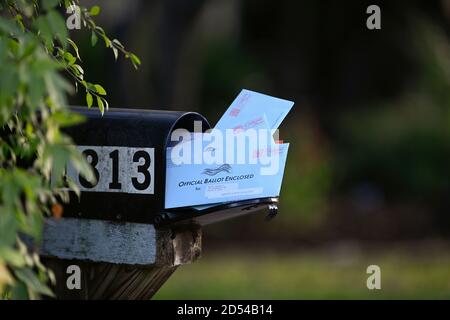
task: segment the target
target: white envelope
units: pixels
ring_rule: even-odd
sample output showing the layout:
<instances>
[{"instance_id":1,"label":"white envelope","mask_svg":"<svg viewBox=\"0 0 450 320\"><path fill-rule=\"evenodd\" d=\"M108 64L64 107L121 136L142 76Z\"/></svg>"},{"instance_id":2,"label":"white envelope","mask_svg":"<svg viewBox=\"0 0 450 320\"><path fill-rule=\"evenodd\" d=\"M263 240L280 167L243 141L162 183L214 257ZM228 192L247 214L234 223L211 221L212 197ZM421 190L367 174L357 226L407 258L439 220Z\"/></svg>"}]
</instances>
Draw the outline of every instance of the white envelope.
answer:
<instances>
[{"instance_id":1,"label":"white envelope","mask_svg":"<svg viewBox=\"0 0 450 320\"><path fill-rule=\"evenodd\" d=\"M166 186L165 209L214 204L225 202L279 196L289 144L276 144L273 140L271 131L277 128L292 107L293 102L265 95L243 89L216 125L211 133L199 134L191 134L180 143L166 150ZM246 142L245 148L236 143L230 144L225 133L225 129L230 129L236 139L244 137L242 141ZM217 128L222 134L223 146L228 148L221 149L220 143L211 142ZM250 129L258 132L258 143L251 144ZM238 160L236 154L242 155L243 150L246 156L243 163ZM199 157L201 151L201 161L196 161Z\"/></svg>"}]
</instances>

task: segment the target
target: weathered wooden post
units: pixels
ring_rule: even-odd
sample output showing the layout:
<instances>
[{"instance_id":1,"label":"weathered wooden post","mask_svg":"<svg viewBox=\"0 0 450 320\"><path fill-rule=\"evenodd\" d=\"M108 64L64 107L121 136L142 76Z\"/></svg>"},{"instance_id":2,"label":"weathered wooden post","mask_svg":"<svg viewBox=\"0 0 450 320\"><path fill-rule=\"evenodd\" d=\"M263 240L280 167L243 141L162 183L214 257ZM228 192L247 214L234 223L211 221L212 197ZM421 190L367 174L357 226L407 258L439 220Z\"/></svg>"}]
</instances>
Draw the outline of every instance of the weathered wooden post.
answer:
<instances>
[{"instance_id":1,"label":"weathered wooden post","mask_svg":"<svg viewBox=\"0 0 450 320\"><path fill-rule=\"evenodd\" d=\"M58 220L49 220L46 224L42 249L42 254L46 257L44 261L54 272L58 281L55 290L57 298L64 299L149 299L180 265L195 261L201 255L201 228L193 226L186 228L165 228L157 229L151 224L106 221L69 218L65 218ZM67 281L70 277L70 266L80 267L80 288L71 288Z\"/></svg>"},{"instance_id":2,"label":"weathered wooden post","mask_svg":"<svg viewBox=\"0 0 450 320\"><path fill-rule=\"evenodd\" d=\"M149 299L180 265L195 261L201 256L202 226L269 207L272 215L277 212L277 198L255 199L198 208L187 208L168 210L164 209L166 166L166 149L170 142L170 134L179 127L193 132L195 121L200 121L204 130L210 128L207 120L198 113L186 112L124 110L112 109L101 118L98 112L76 107L76 111L86 116L88 121L68 131L79 149L83 152L93 169L97 180L95 184L88 182L69 167L68 173L80 187L82 194L80 199L71 193L71 201L64 209L63 218L46 220L40 254L44 261L55 273L57 280L55 291L57 299ZM72 272L80 272L79 286L70 283Z\"/></svg>"}]
</instances>

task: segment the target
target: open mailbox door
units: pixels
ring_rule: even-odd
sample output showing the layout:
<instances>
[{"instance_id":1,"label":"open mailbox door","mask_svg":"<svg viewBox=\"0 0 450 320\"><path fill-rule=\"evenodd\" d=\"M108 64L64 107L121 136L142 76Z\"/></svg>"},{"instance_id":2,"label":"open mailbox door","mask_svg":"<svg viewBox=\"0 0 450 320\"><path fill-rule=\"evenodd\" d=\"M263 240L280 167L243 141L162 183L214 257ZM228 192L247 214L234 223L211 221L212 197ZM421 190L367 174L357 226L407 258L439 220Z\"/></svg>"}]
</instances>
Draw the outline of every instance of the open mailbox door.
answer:
<instances>
[{"instance_id":1,"label":"open mailbox door","mask_svg":"<svg viewBox=\"0 0 450 320\"><path fill-rule=\"evenodd\" d=\"M268 208L270 217L276 214L284 163L275 184L269 180L265 189L260 186L265 178L260 178L258 173L244 175L239 171L246 166L219 166L220 170L201 167L208 164L174 164L172 155L178 145L195 142L199 135L203 137L210 126L207 120L199 113L147 110L111 109L102 116L98 111L74 106L73 110L85 116L88 120L79 125L67 129L78 149L83 153L93 169L96 179L95 183L87 181L70 165L67 170L67 174L81 189L81 198L71 193L71 202L64 207L64 216L68 217L154 224L158 225L191 223L205 225ZM233 103L215 128L222 124L235 132L246 132L245 126L265 126L271 129L276 128L292 106L291 102L244 90ZM232 167L238 177L251 177L252 187L240 188L237 183L219 183L230 176ZM264 111L264 101L260 101L260 97L274 99L285 107L280 109L281 113L270 114ZM199 182L214 181L208 185L189 184L194 167L209 177ZM247 112L249 120L239 125L232 124L232 120L242 121L236 114ZM176 130L184 132L185 136L178 143L172 138ZM255 109L251 103L255 103L261 108ZM231 116L231 123L226 117ZM257 164L251 168L259 168ZM197 153L192 151L194 158ZM275 122L268 124L275 118Z\"/></svg>"},{"instance_id":2,"label":"open mailbox door","mask_svg":"<svg viewBox=\"0 0 450 320\"><path fill-rule=\"evenodd\" d=\"M278 197L273 197L271 198L262 198L225 203L220 203L213 206L209 206L205 208L201 208L189 207L165 211L155 218L155 225L163 225L172 224L176 225L191 224L195 224L203 226L240 216L252 213L259 212L263 210L268 210L267 219L269 220L278 214Z\"/></svg>"}]
</instances>

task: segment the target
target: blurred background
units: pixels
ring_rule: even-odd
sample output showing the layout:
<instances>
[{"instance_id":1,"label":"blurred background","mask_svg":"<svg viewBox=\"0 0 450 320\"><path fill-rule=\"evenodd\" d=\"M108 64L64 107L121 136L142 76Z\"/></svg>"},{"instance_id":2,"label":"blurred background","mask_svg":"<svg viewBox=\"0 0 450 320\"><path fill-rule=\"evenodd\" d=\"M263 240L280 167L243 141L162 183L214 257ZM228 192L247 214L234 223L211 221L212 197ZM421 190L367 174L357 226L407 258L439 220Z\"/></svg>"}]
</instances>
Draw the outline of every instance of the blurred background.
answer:
<instances>
[{"instance_id":1,"label":"blurred background","mask_svg":"<svg viewBox=\"0 0 450 320\"><path fill-rule=\"evenodd\" d=\"M99 43L92 50L89 32L71 31L78 44L88 80L103 85L108 92L110 107L123 107L198 111L206 116L213 126L238 93L244 88L295 101L295 106L280 128L280 138L291 143L280 200L280 214L270 222L265 222L263 214L252 215L205 228L203 257L199 262L179 268L155 298L264 298L268 299L349 298L450 298L450 0L375 1L259 0L132 0L98 1L84 0L85 5L101 4L102 11L97 20L111 36L120 39L125 46L140 57L143 66L137 71L121 57L116 64L112 52ZM382 290L368 290L366 268L372 264L380 265ZM381 30L368 30L366 9L372 3L381 7ZM71 103L85 105L83 94L72 97Z\"/></svg>"}]
</instances>

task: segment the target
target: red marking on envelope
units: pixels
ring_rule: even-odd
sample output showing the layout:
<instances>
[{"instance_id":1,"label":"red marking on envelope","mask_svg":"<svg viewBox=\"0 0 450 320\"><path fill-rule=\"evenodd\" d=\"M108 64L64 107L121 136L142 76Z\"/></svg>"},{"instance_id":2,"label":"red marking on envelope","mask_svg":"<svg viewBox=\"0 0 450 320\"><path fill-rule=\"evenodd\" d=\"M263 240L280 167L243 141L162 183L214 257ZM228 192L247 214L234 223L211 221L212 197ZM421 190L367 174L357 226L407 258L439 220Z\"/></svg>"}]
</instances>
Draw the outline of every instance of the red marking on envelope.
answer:
<instances>
[{"instance_id":1,"label":"red marking on envelope","mask_svg":"<svg viewBox=\"0 0 450 320\"><path fill-rule=\"evenodd\" d=\"M229 116L233 117L237 117L239 114L241 110L250 98L250 94L247 93L242 96L235 107L230 110Z\"/></svg>"},{"instance_id":2,"label":"red marking on envelope","mask_svg":"<svg viewBox=\"0 0 450 320\"><path fill-rule=\"evenodd\" d=\"M231 117L237 117L239 115L240 109L236 108L235 108L231 109L231 110L229 114Z\"/></svg>"},{"instance_id":3,"label":"red marking on envelope","mask_svg":"<svg viewBox=\"0 0 450 320\"><path fill-rule=\"evenodd\" d=\"M261 117L259 117L249 121L242 125L241 124L236 126L233 128L233 132L234 134L242 132L247 130L258 125L258 124L263 123L264 119Z\"/></svg>"},{"instance_id":4,"label":"red marking on envelope","mask_svg":"<svg viewBox=\"0 0 450 320\"><path fill-rule=\"evenodd\" d=\"M263 156L269 156L269 150L270 152L270 156L274 155L276 152L276 154L280 154L281 151L279 147L266 147L268 148L263 148L256 150L254 150L253 154L253 158L259 158Z\"/></svg>"}]
</instances>

